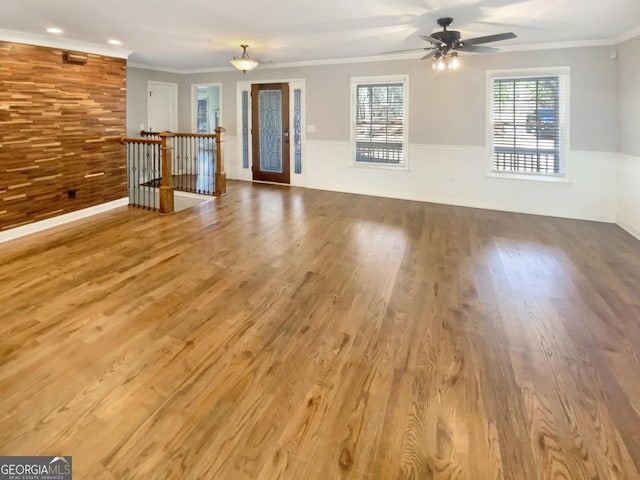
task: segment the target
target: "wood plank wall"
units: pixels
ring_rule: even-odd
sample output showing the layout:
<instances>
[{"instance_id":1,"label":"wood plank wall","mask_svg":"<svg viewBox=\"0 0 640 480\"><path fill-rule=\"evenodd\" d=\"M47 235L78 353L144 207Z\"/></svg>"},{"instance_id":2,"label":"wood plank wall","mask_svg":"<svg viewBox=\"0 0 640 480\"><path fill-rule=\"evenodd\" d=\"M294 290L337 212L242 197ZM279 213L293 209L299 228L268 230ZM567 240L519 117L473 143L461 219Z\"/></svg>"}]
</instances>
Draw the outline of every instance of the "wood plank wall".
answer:
<instances>
[{"instance_id":1,"label":"wood plank wall","mask_svg":"<svg viewBox=\"0 0 640 480\"><path fill-rule=\"evenodd\" d=\"M89 54L85 65L63 63L63 51L59 49L4 42L0 42L0 231L118 199L127 196L126 152L119 140L126 132L126 60ZM70 190L75 190L75 199L70 199Z\"/></svg>"}]
</instances>

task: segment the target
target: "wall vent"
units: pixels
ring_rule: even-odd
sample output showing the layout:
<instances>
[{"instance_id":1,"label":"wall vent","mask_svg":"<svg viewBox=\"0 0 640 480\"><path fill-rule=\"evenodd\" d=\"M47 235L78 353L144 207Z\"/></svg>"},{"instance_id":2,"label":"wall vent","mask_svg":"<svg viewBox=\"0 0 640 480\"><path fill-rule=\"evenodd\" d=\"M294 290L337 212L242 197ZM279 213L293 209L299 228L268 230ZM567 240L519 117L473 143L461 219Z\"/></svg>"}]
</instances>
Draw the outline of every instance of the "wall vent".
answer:
<instances>
[{"instance_id":1,"label":"wall vent","mask_svg":"<svg viewBox=\"0 0 640 480\"><path fill-rule=\"evenodd\" d=\"M72 64L76 64L83 65L87 63L88 58L86 54L82 53L65 51L63 54L63 59L64 63Z\"/></svg>"}]
</instances>

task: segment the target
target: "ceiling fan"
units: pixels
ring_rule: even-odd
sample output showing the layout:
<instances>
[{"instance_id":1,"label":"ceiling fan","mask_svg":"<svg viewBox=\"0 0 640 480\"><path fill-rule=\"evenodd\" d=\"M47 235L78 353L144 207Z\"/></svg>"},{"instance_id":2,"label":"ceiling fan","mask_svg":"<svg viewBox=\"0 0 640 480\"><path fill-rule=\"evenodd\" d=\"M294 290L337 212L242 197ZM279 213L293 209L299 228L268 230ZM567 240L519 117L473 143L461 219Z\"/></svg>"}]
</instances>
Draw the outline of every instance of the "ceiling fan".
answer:
<instances>
[{"instance_id":1,"label":"ceiling fan","mask_svg":"<svg viewBox=\"0 0 640 480\"><path fill-rule=\"evenodd\" d=\"M437 20L437 22L444 30L435 32L430 35L418 36L426 41L431 43L431 47L427 47L383 52L385 54L424 50L429 52L421 60L430 58L441 59L448 55L453 58L457 58L457 52L491 53L497 51L497 48L482 46L478 45L517 37L511 32L491 35L466 39L461 39L461 35L459 31L451 30L446 29L453 23L453 18L449 17L445 17Z\"/></svg>"}]
</instances>

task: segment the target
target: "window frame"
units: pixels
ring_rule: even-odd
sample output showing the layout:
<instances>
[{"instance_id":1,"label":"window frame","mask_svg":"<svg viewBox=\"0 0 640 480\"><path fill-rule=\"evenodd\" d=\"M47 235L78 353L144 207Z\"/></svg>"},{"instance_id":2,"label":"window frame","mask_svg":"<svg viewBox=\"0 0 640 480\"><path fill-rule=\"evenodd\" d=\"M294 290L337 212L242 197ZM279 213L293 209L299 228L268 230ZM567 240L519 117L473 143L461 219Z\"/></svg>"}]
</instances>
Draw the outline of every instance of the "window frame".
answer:
<instances>
[{"instance_id":1,"label":"window frame","mask_svg":"<svg viewBox=\"0 0 640 480\"><path fill-rule=\"evenodd\" d=\"M401 171L405 171L409 170L409 143L408 139L409 125L409 77L406 73L399 75L373 76L363 76L351 77L350 117L350 143L351 153L349 166L353 167ZM357 104L357 90L359 85L389 84L390 83L403 83L403 89L402 155L403 161L398 164L394 164L378 162L369 162L357 161L356 138Z\"/></svg>"},{"instance_id":2,"label":"window frame","mask_svg":"<svg viewBox=\"0 0 640 480\"><path fill-rule=\"evenodd\" d=\"M498 178L554 182L569 182L570 150L570 66L565 66L555 67L529 68L501 70L487 70L486 75L486 145L488 162L487 167L487 176ZM539 78L557 77L559 82L558 115L560 145L559 150L559 173L513 171L497 170L494 167L494 154L495 150L494 139L495 122L494 117L494 99L493 92L494 80L511 80Z\"/></svg>"}]
</instances>

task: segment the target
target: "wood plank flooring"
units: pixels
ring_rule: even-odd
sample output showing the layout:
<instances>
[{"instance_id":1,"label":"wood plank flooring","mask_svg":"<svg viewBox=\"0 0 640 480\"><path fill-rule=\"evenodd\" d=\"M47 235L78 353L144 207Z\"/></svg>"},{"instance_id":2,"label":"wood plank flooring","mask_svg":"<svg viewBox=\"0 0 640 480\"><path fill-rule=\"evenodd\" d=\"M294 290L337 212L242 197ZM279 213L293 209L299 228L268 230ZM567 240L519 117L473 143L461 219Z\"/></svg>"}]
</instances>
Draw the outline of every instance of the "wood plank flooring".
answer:
<instances>
[{"instance_id":1,"label":"wood plank flooring","mask_svg":"<svg viewBox=\"0 0 640 480\"><path fill-rule=\"evenodd\" d=\"M611 225L231 181L227 195L169 217L126 207L0 246L0 455L73 455L74 479L471 479L640 479L640 241Z\"/></svg>"}]
</instances>

